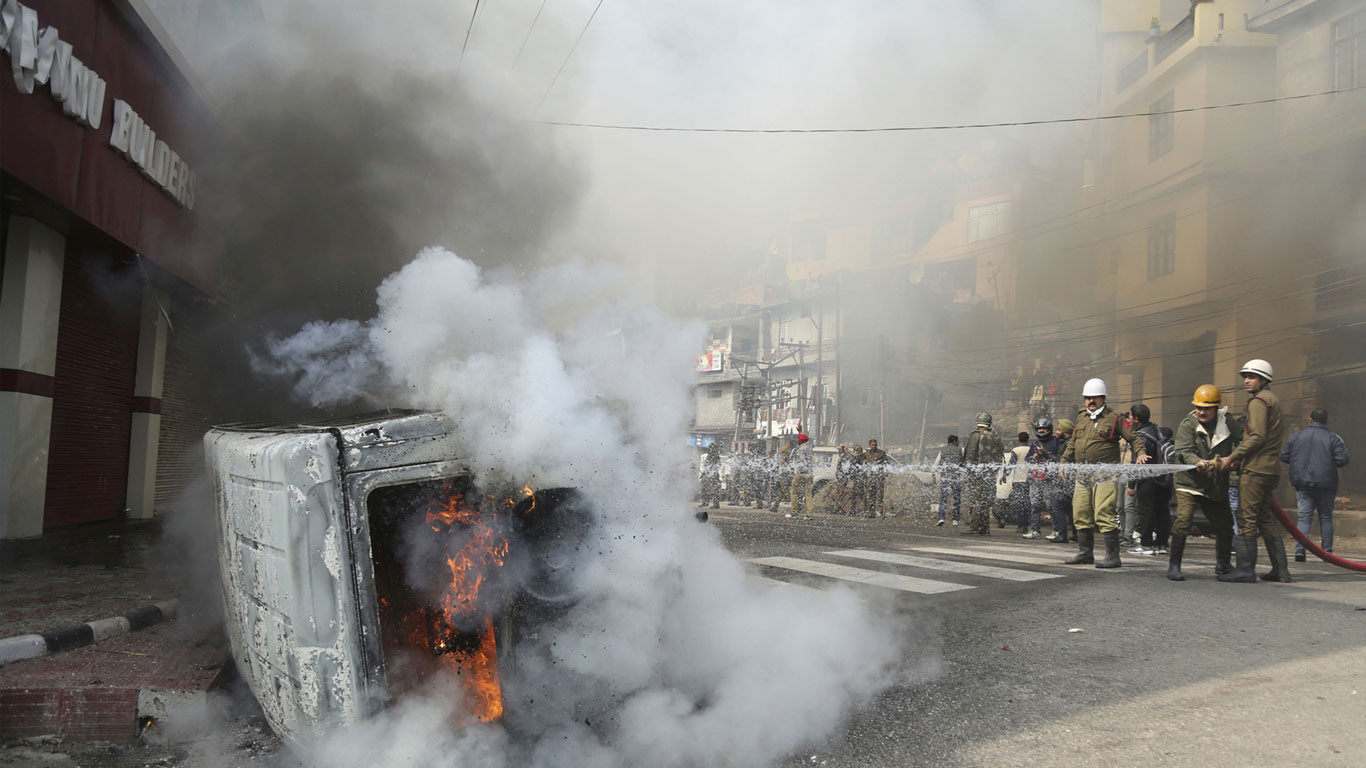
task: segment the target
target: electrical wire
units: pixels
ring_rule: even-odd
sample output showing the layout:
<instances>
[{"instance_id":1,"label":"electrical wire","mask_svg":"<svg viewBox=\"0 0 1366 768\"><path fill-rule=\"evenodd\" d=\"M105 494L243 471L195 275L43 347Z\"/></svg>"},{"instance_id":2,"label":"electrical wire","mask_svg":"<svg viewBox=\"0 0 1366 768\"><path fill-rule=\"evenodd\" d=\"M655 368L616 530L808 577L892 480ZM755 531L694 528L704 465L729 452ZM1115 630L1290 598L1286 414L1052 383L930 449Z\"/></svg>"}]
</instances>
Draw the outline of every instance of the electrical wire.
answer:
<instances>
[{"instance_id":1,"label":"electrical wire","mask_svg":"<svg viewBox=\"0 0 1366 768\"><path fill-rule=\"evenodd\" d=\"M986 252L1103 219L1114 214L1154 202L1151 198L1135 201L1117 208L1107 208L1113 204L1149 191L1153 184L1143 188L1120 194L1075 211L1028 225L1015 232L987 241L947 246L917 253L914 260L924 262L926 257L955 252L952 259L939 259L934 263L971 257ZM1301 127L1287 134L1278 135L1267 141L1224 156L1202 166L1201 173L1220 172L1220 165L1259 152L1263 149L1340 118L1335 115ZM1108 207L1096 215L1032 232L1026 230L1056 222L1102 206ZM1019 328L1048 327L1098 317L1109 317L1112 313L1108 311ZM1203 290L1112 311L1116 313L1140 307L1180 300L1204 292ZM1062 251L1101 243L1116 237L1109 237L1062 249ZM1291 154L1295 150L1287 148L1264 159L1274 159ZM903 267L912 261L905 261L877 268L882 270ZM1144 227L1119 235L1125 236L1142 232ZM1255 276L1238 282L1262 279ZM1212 205L1194 213L1212 210ZM1237 198L1226 203L1250 197L1251 193L1242 198Z\"/></svg>"},{"instance_id":2,"label":"electrical wire","mask_svg":"<svg viewBox=\"0 0 1366 768\"><path fill-rule=\"evenodd\" d=\"M592 23L602 5L605 0L598 0L587 21L560 66L537 105L536 111L539 111L553 89L558 80Z\"/></svg>"},{"instance_id":3,"label":"electrical wire","mask_svg":"<svg viewBox=\"0 0 1366 768\"><path fill-rule=\"evenodd\" d=\"M660 126L559 121L539 121L548 126L627 131L688 133L770 134L847 134L939 131L1017 127L1095 122L1112 120L1182 114L1286 102L1353 92L1366 87L1363 85L1345 89L1338 89L1252 100L1155 111L1017 121L908 126L900 126L809 128L757 128Z\"/></svg>"},{"instance_id":4,"label":"electrical wire","mask_svg":"<svg viewBox=\"0 0 1366 768\"><path fill-rule=\"evenodd\" d=\"M535 29L548 0L542 0L538 9L512 63L510 70L515 70L526 48L530 38Z\"/></svg>"},{"instance_id":5,"label":"electrical wire","mask_svg":"<svg viewBox=\"0 0 1366 768\"><path fill-rule=\"evenodd\" d=\"M1149 331L1180 326L1205 320L1228 313L1226 308L1214 308L1181 318L1144 325L1119 328L1081 336L1068 336L1060 333L1052 339L1042 334L1036 337L1040 340L1014 343L998 347L973 348L969 350L945 350L942 354L948 355L964 353L990 355L1001 352L1024 350L1097 340L1124 335L1137 335ZM1321 291L1356 286L1366 281L1366 275L1345 278L1341 280L1285 293L1278 296L1263 299L1258 303L1263 305L1317 293ZM983 361L983 357L959 360L959 364ZM1110 324L1100 324L1075 331L1107 328ZM1222 302L1240 300L1241 296L1231 296L1216 300ZM1140 316L1147 317L1169 313L1171 309Z\"/></svg>"},{"instance_id":6,"label":"electrical wire","mask_svg":"<svg viewBox=\"0 0 1366 768\"><path fill-rule=\"evenodd\" d=\"M457 66L462 65L464 56L479 9L481 0L475 0L474 6L464 39L461 50Z\"/></svg>"}]
</instances>

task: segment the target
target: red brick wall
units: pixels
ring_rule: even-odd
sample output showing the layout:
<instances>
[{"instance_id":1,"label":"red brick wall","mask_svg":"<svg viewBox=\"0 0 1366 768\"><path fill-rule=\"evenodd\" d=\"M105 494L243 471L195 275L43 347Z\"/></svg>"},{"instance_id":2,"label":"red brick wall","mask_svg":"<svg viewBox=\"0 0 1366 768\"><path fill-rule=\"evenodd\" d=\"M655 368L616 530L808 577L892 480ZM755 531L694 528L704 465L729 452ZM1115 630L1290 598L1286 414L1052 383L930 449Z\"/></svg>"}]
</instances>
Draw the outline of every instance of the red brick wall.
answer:
<instances>
[{"instance_id":1,"label":"red brick wall","mask_svg":"<svg viewBox=\"0 0 1366 768\"><path fill-rule=\"evenodd\" d=\"M73 740L132 741L137 735L136 711L137 691L132 689L93 687L80 689L58 689L44 688L0 690L0 738L17 738L46 735L59 735Z\"/></svg>"}]
</instances>

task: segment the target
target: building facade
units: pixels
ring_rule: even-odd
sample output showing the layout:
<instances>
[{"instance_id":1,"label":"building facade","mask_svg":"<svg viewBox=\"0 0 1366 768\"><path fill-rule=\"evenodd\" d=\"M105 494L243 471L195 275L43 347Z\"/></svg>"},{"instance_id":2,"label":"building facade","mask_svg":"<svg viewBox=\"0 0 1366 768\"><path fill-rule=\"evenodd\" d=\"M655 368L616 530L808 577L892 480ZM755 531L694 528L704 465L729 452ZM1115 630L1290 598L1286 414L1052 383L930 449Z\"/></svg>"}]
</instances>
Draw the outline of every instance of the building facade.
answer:
<instances>
[{"instance_id":1,"label":"building facade","mask_svg":"<svg viewBox=\"0 0 1366 768\"><path fill-rule=\"evenodd\" d=\"M0 281L0 540L26 539L66 526L128 518L149 518L171 501L194 473L198 444L208 420L188 359L184 330L210 309L219 259L211 228L205 225L196 182L214 141L215 120L155 19L140 14L141 4L100 0L27 0L5 3L0 38L13 73L0 81Z\"/></svg>"}]
</instances>

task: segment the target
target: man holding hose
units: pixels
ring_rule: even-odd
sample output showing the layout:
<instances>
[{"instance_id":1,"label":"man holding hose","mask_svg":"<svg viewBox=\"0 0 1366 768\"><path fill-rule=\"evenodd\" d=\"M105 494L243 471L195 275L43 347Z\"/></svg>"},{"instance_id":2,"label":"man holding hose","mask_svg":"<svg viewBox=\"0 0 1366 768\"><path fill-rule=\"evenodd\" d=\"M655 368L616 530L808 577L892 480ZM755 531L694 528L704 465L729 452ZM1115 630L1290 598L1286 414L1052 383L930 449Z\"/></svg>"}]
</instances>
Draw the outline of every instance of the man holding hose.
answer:
<instances>
[{"instance_id":1,"label":"man holding hose","mask_svg":"<svg viewBox=\"0 0 1366 768\"><path fill-rule=\"evenodd\" d=\"M1175 477L1178 515L1174 525L1169 554L1168 578L1175 581L1184 581L1181 566L1187 537L1196 531L1192 522L1197 508L1203 512L1215 534L1216 575L1226 574L1233 569L1230 562L1233 535L1232 514L1229 503L1228 474L1216 471L1219 460L1230 455L1241 440L1242 433L1227 407L1223 407L1221 391L1214 384L1205 384L1196 389L1192 402L1195 409L1180 422L1175 437L1176 460L1180 463L1195 465L1195 469L1179 473Z\"/></svg>"},{"instance_id":2,"label":"man holding hose","mask_svg":"<svg viewBox=\"0 0 1366 768\"><path fill-rule=\"evenodd\" d=\"M1250 395L1247 405L1244 432L1240 443L1229 456L1218 460L1218 471L1227 472L1238 462L1240 497L1238 515L1239 533L1236 550L1236 566L1231 572L1217 577L1218 581L1256 583L1257 538L1262 537L1273 569L1261 576L1265 581L1291 582L1283 539L1271 509L1272 495L1280 477L1279 454L1286 436L1280 401L1270 388L1274 374L1270 362L1254 358L1242 367L1244 388Z\"/></svg>"}]
</instances>

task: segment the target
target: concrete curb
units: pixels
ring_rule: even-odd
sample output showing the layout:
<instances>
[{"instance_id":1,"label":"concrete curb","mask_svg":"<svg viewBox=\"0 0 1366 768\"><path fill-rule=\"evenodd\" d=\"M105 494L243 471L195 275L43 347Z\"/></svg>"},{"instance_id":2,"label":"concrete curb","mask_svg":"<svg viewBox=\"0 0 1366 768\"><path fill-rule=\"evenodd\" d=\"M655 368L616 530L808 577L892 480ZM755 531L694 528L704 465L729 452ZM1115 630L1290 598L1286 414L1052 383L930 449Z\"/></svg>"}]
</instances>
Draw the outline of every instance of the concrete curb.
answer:
<instances>
[{"instance_id":1,"label":"concrete curb","mask_svg":"<svg viewBox=\"0 0 1366 768\"><path fill-rule=\"evenodd\" d=\"M0 639L0 666L19 660L43 657L93 644L134 631L140 630L174 618L179 608L179 600L170 600L140 607L121 616L96 620L40 634L29 634Z\"/></svg>"}]
</instances>

